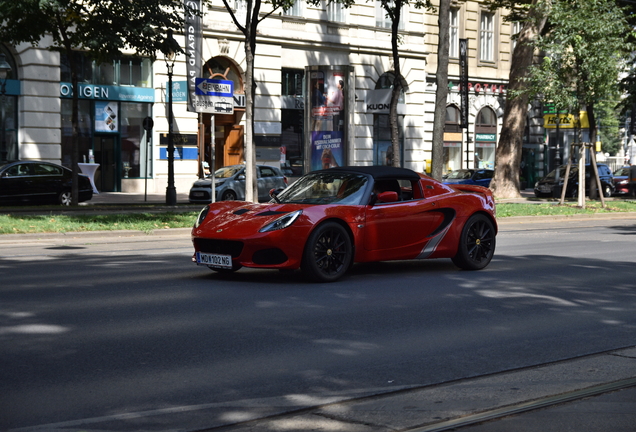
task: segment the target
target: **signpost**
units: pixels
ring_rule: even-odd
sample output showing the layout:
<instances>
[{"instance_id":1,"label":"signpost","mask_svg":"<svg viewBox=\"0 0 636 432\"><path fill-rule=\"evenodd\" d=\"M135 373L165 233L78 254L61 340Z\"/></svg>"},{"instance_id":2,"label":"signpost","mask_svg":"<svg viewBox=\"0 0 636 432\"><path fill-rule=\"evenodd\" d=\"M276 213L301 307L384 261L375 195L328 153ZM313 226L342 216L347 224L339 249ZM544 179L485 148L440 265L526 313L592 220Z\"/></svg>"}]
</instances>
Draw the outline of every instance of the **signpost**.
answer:
<instances>
[{"instance_id":1,"label":"signpost","mask_svg":"<svg viewBox=\"0 0 636 432\"><path fill-rule=\"evenodd\" d=\"M233 85L233 81L225 80L200 78L196 78L195 83L195 93L193 102L196 112L200 112L216 114L233 114L234 110Z\"/></svg>"}]
</instances>

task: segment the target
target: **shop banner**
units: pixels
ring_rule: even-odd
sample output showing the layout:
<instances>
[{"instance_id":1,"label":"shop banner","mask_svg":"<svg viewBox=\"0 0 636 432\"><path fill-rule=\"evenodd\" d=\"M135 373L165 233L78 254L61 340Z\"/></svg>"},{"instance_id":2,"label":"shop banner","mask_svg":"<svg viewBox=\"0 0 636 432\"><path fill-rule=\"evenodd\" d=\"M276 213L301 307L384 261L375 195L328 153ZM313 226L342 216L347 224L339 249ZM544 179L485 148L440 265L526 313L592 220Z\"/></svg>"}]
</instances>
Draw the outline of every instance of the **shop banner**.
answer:
<instances>
[{"instance_id":1,"label":"shop banner","mask_svg":"<svg viewBox=\"0 0 636 432\"><path fill-rule=\"evenodd\" d=\"M201 35L201 18L197 15L201 9L201 0L184 0L185 14L185 22L184 33L186 44L186 64L188 84L188 102L187 107L188 111L195 112L197 111L194 103L195 99L196 79L200 75L201 71L202 42Z\"/></svg>"},{"instance_id":2,"label":"shop banner","mask_svg":"<svg viewBox=\"0 0 636 432\"><path fill-rule=\"evenodd\" d=\"M459 39L460 63L460 97L461 101L460 118L460 128L468 128L468 62L467 57L468 43L468 39Z\"/></svg>"}]
</instances>

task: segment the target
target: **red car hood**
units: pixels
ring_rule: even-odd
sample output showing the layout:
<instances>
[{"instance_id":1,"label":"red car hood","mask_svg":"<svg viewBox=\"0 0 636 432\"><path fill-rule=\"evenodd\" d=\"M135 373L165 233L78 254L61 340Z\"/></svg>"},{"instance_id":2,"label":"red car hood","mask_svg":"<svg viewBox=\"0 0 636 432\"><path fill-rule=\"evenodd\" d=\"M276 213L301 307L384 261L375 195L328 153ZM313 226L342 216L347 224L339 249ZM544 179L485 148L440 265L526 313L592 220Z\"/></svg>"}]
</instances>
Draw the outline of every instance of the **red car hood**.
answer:
<instances>
[{"instance_id":1,"label":"red car hood","mask_svg":"<svg viewBox=\"0 0 636 432\"><path fill-rule=\"evenodd\" d=\"M277 219L283 215L307 207L307 205L297 204L283 204L269 203L261 204L237 201L224 201L208 205L210 210L204 222L197 228L193 229L193 235L200 235L206 232L211 235L222 232L222 237L239 237L256 233L267 224Z\"/></svg>"}]
</instances>

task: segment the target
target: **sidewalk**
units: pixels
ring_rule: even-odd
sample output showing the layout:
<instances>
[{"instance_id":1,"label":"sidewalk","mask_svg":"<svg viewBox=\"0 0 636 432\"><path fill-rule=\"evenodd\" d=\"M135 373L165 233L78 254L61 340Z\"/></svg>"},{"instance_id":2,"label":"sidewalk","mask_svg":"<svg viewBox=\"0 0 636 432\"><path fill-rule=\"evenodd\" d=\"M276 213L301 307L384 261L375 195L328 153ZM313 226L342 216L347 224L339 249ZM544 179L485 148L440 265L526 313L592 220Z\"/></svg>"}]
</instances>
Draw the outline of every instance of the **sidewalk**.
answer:
<instances>
[{"instance_id":1,"label":"sidewalk","mask_svg":"<svg viewBox=\"0 0 636 432\"><path fill-rule=\"evenodd\" d=\"M222 427L225 432L284 432L292 430L363 432L396 431L425 432L459 430L467 432L560 432L565 431L588 432L636 432L636 347L624 349L541 366L411 390L405 390L385 396L375 396L350 402L338 402L292 414L283 414L267 419L230 426L220 424L209 427Z\"/></svg>"}]
</instances>

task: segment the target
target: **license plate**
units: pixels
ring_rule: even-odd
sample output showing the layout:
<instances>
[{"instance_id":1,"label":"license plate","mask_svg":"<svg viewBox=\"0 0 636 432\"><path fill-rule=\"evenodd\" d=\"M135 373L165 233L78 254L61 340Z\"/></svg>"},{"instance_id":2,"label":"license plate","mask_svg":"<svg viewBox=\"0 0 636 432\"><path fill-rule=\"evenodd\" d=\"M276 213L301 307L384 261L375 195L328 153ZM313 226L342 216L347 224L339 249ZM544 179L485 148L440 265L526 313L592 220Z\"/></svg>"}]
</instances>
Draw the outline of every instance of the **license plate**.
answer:
<instances>
[{"instance_id":1,"label":"license plate","mask_svg":"<svg viewBox=\"0 0 636 432\"><path fill-rule=\"evenodd\" d=\"M542 185L540 186L539 187L539 191L542 192L551 192L551 190L549 186Z\"/></svg>"},{"instance_id":2,"label":"license plate","mask_svg":"<svg viewBox=\"0 0 636 432\"><path fill-rule=\"evenodd\" d=\"M199 197L204 195L204 193L202 192L193 192L192 195L196 197Z\"/></svg>"},{"instance_id":3,"label":"license plate","mask_svg":"<svg viewBox=\"0 0 636 432\"><path fill-rule=\"evenodd\" d=\"M197 251L196 256L197 264L209 266L217 268L223 268L232 269L232 259L230 255L213 254L198 252Z\"/></svg>"}]
</instances>

